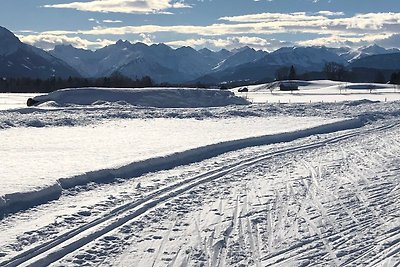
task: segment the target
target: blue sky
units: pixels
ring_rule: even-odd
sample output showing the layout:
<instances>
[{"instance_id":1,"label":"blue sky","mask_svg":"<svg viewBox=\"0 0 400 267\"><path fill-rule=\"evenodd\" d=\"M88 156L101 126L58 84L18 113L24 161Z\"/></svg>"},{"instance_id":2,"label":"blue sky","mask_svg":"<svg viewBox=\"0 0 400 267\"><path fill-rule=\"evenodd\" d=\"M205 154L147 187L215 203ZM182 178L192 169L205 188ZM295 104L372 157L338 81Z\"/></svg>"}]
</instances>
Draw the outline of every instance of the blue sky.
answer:
<instances>
[{"instance_id":1,"label":"blue sky","mask_svg":"<svg viewBox=\"0 0 400 267\"><path fill-rule=\"evenodd\" d=\"M115 42L120 39L132 42L163 43L176 47L188 45L199 49L205 47L216 50L223 48L232 49L246 45L259 49L271 51L283 46L302 45L350 46L357 47L375 43L387 47L400 47L400 4L397 0L228 0L21 0L2 0L2 7L0 11L0 25L11 30L23 41L49 50L57 44L70 44L82 48L95 49Z\"/></svg>"}]
</instances>

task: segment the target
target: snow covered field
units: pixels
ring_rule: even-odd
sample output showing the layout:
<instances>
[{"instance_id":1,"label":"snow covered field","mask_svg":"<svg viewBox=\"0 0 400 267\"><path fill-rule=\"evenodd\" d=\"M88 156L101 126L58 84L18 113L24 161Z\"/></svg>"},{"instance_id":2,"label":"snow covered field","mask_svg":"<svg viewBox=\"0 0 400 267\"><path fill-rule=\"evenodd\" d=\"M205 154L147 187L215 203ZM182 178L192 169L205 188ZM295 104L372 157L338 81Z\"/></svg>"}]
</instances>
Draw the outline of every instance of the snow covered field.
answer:
<instances>
[{"instance_id":1,"label":"snow covered field","mask_svg":"<svg viewBox=\"0 0 400 267\"><path fill-rule=\"evenodd\" d=\"M299 101L305 103L276 104L229 105L232 97L226 94L215 108L191 103L197 95L185 92L180 108L155 108L148 99L146 105L132 106L129 101L112 103L103 98L92 105L79 105L52 100L38 107L0 110L1 180L0 207L6 214L0 222L0 266L205 266L398 266L400 262L400 159L400 119L400 103L394 99L378 102L363 99L364 94L358 94L357 101L340 102L340 94L330 103ZM265 89L265 84L248 88L256 93ZM43 203L22 211L18 209L30 206L28 202ZM187 108L188 102L197 107Z\"/></svg>"},{"instance_id":2,"label":"snow covered field","mask_svg":"<svg viewBox=\"0 0 400 267\"><path fill-rule=\"evenodd\" d=\"M37 96L39 94L19 93L0 93L0 110L4 110L17 108L21 108L26 106L26 103L28 98Z\"/></svg>"},{"instance_id":3,"label":"snow covered field","mask_svg":"<svg viewBox=\"0 0 400 267\"><path fill-rule=\"evenodd\" d=\"M298 81L299 89L298 91L280 91L277 83L248 86L246 86L250 92L239 93L238 91L241 87L232 89L238 96L242 96L254 103L302 103L325 102L330 102L353 101L363 99L385 102L390 101L396 101L400 100L400 87L389 84L375 84L371 83L365 84L356 84L344 82L338 82L321 80L323 81Z\"/></svg>"},{"instance_id":4,"label":"snow covered field","mask_svg":"<svg viewBox=\"0 0 400 267\"><path fill-rule=\"evenodd\" d=\"M152 164L149 159L157 160L179 152L233 140L299 130L333 122L338 120L310 117L299 118L289 117L250 118L212 119L203 120L181 119L116 120L93 126L29 128L13 128L6 131L0 131L0 138L3 143L0 161L4 169L0 174L2 185L0 189L0 196L18 192L27 192L52 186L61 178L66 179L80 179L80 175L90 172L99 171L127 166L132 163L147 160L148 165ZM131 174L127 170L128 174L120 173L120 178ZM99 180L104 174L99 174Z\"/></svg>"}]
</instances>

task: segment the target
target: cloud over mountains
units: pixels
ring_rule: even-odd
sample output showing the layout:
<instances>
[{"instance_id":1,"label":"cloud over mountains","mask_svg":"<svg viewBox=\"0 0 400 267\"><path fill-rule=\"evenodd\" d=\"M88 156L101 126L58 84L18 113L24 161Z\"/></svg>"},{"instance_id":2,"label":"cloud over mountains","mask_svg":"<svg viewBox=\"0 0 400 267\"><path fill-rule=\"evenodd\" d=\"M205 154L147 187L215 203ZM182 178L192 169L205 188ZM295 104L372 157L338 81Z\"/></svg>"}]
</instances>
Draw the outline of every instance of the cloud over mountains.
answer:
<instances>
[{"instance_id":1,"label":"cloud over mountains","mask_svg":"<svg viewBox=\"0 0 400 267\"><path fill-rule=\"evenodd\" d=\"M100 47L121 38L133 41L146 41L141 37L151 34L155 43L164 42L174 46L190 45L198 48L205 47L215 48L240 46L247 45L257 48L263 47L267 50L276 50L280 44L316 45L341 46L354 46L367 45L373 43L380 43L385 46L400 46L394 41L400 30L400 13L391 12L358 14L348 16L343 12L320 11L319 12L263 13L220 17L215 23L202 25L159 25L153 24L131 25L123 25L122 21L118 21L118 26L113 23L104 23L112 20L103 20L103 24L99 24L89 29L83 29L71 31L47 31L36 34L23 33L18 36L25 42L43 47L39 42L38 34L42 39L46 39L46 48L51 45L51 39L55 44L66 43L59 40L69 40L73 45L86 48L91 47ZM129 10L133 12L158 12L176 7L188 7L182 2L173 2L166 0L138 1L126 1L96 0L94 1L52 5L52 7L78 8L102 11L100 10L116 11L120 9ZM165 41L158 39L159 35L175 36L173 40ZM291 37L284 39L276 38L275 35L285 35ZM304 35L297 40L292 40L300 35Z\"/></svg>"},{"instance_id":2,"label":"cloud over mountains","mask_svg":"<svg viewBox=\"0 0 400 267\"><path fill-rule=\"evenodd\" d=\"M57 8L74 9L82 11L98 12L109 13L107 12L130 13L157 13L166 12L165 10L177 8L188 8L192 7L180 1L162 0L93 0L86 2L76 2L61 4L52 4L44 5L44 7L49 8Z\"/></svg>"}]
</instances>

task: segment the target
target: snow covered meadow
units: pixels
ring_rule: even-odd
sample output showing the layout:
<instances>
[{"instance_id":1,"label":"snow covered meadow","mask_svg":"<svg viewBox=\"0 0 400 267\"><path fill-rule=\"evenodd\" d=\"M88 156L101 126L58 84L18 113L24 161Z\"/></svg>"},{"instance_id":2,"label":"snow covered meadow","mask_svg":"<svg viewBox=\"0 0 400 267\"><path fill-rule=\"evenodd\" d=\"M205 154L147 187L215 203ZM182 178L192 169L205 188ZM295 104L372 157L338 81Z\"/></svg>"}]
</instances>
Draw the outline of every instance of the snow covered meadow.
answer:
<instances>
[{"instance_id":1,"label":"snow covered meadow","mask_svg":"<svg viewBox=\"0 0 400 267\"><path fill-rule=\"evenodd\" d=\"M249 93L238 93L238 87L229 91L192 89L68 89L40 96L30 95L40 105L25 108L26 95L0 95L1 186L0 191L0 266L296 266L398 266L400 262L400 140L400 94L394 86L367 84L345 84L326 81L302 82L299 92L280 92L270 84L248 86Z\"/></svg>"},{"instance_id":2,"label":"snow covered meadow","mask_svg":"<svg viewBox=\"0 0 400 267\"><path fill-rule=\"evenodd\" d=\"M357 83L338 82L326 80L320 81L298 81L299 91L280 91L276 88L280 86L277 82L268 84L254 85L246 86L248 92L241 93L239 94L254 103L302 103L325 102L332 102L355 101L362 99L367 99L373 101L379 101L383 102L400 100L400 86L391 84ZM242 87L231 89L236 92Z\"/></svg>"}]
</instances>

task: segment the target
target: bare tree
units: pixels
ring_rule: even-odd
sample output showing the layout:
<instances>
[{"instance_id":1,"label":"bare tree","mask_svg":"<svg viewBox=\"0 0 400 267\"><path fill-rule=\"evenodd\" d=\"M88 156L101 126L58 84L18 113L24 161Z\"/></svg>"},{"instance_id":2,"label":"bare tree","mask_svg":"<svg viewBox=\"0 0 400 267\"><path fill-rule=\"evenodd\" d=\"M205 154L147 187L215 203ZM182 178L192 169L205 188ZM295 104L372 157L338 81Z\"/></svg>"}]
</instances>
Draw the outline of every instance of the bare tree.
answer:
<instances>
[{"instance_id":1,"label":"bare tree","mask_svg":"<svg viewBox=\"0 0 400 267\"><path fill-rule=\"evenodd\" d=\"M330 63L326 63L324 67L324 71L328 79L338 81L342 81L344 80L345 72L346 72L344 66L335 62L328 62Z\"/></svg>"}]
</instances>

